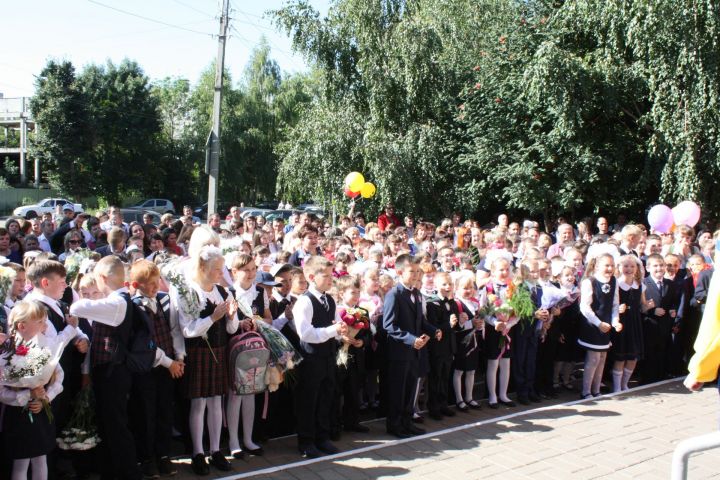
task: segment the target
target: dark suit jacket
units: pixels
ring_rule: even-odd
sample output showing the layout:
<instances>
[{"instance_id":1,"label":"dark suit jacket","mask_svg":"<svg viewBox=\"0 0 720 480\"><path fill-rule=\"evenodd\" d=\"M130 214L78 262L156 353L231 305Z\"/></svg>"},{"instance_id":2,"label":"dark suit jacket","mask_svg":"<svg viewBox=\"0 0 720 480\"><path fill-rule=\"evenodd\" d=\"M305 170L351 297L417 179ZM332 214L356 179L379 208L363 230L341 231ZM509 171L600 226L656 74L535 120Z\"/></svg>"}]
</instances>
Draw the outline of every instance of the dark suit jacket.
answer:
<instances>
[{"instance_id":1,"label":"dark suit jacket","mask_svg":"<svg viewBox=\"0 0 720 480\"><path fill-rule=\"evenodd\" d=\"M387 344L388 360L393 361L418 361L420 352L413 347L415 340L424 333L433 336L436 330L425 318L422 307L422 295L417 291L417 302L413 301L410 291L400 283L389 291L385 298L383 312L383 327L387 334L388 339Z\"/></svg>"},{"instance_id":2,"label":"dark suit jacket","mask_svg":"<svg viewBox=\"0 0 720 480\"><path fill-rule=\"evenodd\" d=\"M655 314L655 309L652 309L645 313L645 318L655 322L661 329L662 335L669 334L673 324L679 322L682 314L683 290L678 284L667 279L663 279L662 284L662 290L659 290L657 285L653 279L649 276L644 279L644 283L646 287L645 295L646 301L654 300L655 308L661 308L665 310L665 315L659 316ZM674 310L677 312L675 320L670 315L670 310Z\"/></svg>"},{"instance_id":3,"label":"dark suit jacket","mask_svg":"<svg viewBox=\"0 0 720 480\"><path fill-rule=\"evenodd\" d=\"M695 287L693 296L690 300L690 305L693 307L699 308L701 312L704 311L704 308L707 297L710 281L714 271L712 268L707 270L704 270L699 273L697 283Z\"/></svg>"}]
</instances>

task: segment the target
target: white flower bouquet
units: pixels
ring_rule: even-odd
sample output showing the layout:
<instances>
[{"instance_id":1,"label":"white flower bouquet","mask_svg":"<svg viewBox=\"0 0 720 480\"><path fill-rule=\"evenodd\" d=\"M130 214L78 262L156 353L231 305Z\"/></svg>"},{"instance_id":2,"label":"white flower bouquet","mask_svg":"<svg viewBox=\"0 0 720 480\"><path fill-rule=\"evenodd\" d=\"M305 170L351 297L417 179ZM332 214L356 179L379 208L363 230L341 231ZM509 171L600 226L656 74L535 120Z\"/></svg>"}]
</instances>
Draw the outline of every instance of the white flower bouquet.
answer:
<instances>
[{"instance_id":1,"label":"white flower bouquet","mask_svg":"<svg viewBox=\"0 0 720 480\"><path fill-rule=\"evenodd\" d=\"M74 400L74 408L73 413L67 425L56 440L59 447L64 450L82 451L91 449L98 445L100 439L97 433L95 418L94 398L90 387L83 387Z\"/></svg>"}]
</instances>

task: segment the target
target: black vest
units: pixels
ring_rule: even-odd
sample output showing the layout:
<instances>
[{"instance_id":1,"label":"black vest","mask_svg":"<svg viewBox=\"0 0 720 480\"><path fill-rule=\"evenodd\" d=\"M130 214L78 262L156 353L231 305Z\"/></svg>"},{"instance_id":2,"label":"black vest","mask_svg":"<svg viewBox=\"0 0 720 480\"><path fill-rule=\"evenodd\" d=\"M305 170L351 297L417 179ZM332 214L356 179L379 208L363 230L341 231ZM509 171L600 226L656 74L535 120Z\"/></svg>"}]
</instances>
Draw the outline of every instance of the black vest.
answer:
<instances>
[{"instance_id":1,"label":"black vest","mask_svg":"<svg viewBox=\"0 0 720 480\"><path fill-rule=\"evenodd\" d=\"M95 366L107 364L119 364L124 360L123 354L120 350L120 345L122 333L121 329L130 329L131 327L133 312L129 293L125 292L121 294L127 305L125 316L122 323L116 327L111 326L98 322L92 324L93 333L91 343L90 352L91 366Z\"/></svg>"},{"instance_id":2,"label":"black vest","mask_svg":"<svg viewBox=\"0 0 720 480\"><path fill-rule=\"evenodd\" d=\"M305 294L311 301L313 309L313 314L311 323L314 328L326 328L332 325L335 316L336 306L334 300L328 295L325 295L330 309L326 311L320 300L308 291ZM300 345L303 355L323 357L336 354L337 344L336 339L332 338L322 343L314 344L301 341Z\"/></svg>"}]
</instances>

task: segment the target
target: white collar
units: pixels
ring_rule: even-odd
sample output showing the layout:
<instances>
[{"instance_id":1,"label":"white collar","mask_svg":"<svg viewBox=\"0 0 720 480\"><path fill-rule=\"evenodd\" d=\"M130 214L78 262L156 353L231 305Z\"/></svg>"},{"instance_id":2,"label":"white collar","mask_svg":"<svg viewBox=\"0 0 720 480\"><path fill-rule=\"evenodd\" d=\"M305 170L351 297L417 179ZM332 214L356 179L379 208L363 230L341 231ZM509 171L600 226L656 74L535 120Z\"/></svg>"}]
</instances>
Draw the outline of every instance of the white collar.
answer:
<instances>
[{"instance_id":1,"label":"white collar","mask_svg":"<svg viewBox=\"0 0 720 480\"><path fill-rule=\"evenodd\" d=\"M64 315L59 305L59 300L56 300L44 294L39 292L37 289L33 289L26 298L39 301L45 304L51 308L55 313L64 318Z\"/></svg>"},{"instance_id":2,"label":"white collar","mask_svg":"<svg viewBox=\"0 0 720 480\"><path fill-rule=\"evenodd\" d=\"M285 298L281 295L275 290L273 290L272 295L272 296L276 301L280 302L283 300L292 301L292 297L289 293Z\"/></svg>"},{"instance_id":3,"label":"white collar","mask_svg":"<svg viewBox=\"0 0 720 480\"><path fill-rule=\"evenodd\" d=\"M308 291L319 300L320 300L324 294L327 298L327 294L319 291L314 284L310 284Z\"/></svg>"},{"instance_id":4,"label":"white collar","mask_svg":"<svg viewBox=\"0 0 720 480\"><path fill-rule=\"evenodd\" d=\"M631 289L635 289L639 288L637 281L633 280L632 284L627 284L624 280L620 279L617 280L619 286L623 291L627 291Z\"/></svg>"}]
</instances>

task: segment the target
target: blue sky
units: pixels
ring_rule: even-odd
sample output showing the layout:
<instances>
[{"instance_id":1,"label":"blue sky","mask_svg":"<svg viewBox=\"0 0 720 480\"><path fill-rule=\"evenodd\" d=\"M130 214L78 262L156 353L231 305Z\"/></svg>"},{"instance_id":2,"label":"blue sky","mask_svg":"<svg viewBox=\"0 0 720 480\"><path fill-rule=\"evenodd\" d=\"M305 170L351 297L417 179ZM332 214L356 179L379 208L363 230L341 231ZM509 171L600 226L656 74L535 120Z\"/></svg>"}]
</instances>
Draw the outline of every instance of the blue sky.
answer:
<instances>
[{"instance_id":1,"label":"blue sky","mask_svg":"<svg viewBox=\"0 0 720 480\"><path fill-rule=\"evenodd\" d=\"M218 20L222 0L37 0L32 2L16 1L4 7L2 15L2 31L6 41L0 52L0 90L5 97L30 96L34 90L34 78L50 58L70 60L78 70L89 63L104 63L108 58L117 63L126 57L137 62L153 80L175 75L195 81L216 55L217 44ZM289 39L282 33L277 32L264 15L267 10L280 8L285 0L231 0L231 34L226 51L226 65L235 80L239 79L253 47L257 45L262 35L268 38L274 58L285 72L303 71L308 67L300 55L292 53ZM330 0L310 0L311 4L323 14L327 12ZM113 9L118 9L162 22L170 26L129 15Z\"/></svg>"}]
</instances>

